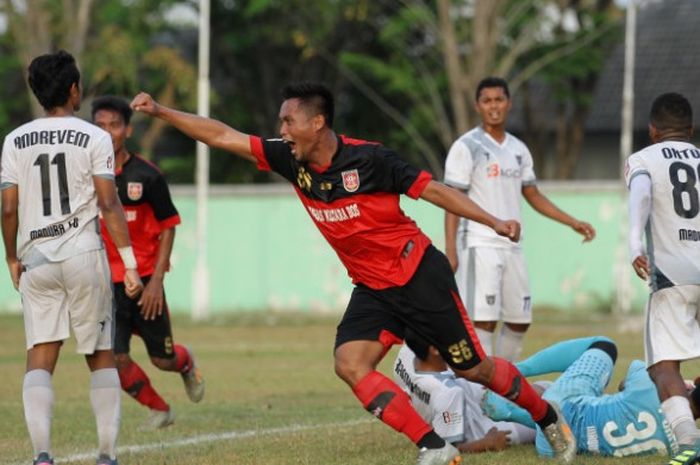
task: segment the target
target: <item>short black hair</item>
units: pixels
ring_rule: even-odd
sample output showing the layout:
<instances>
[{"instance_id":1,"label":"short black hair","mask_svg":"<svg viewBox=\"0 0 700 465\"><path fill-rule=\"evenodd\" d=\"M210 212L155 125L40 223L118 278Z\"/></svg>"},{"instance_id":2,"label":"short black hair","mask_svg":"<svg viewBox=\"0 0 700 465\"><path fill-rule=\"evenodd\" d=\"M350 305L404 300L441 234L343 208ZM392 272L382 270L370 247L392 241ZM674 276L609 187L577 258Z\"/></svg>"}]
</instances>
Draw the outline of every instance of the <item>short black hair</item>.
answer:
<instances>
[{"instance_id":1,"label":"short black hair","mask_svg":"<svg viewBox=\"0 0 700 465\"><path fill-rule=\"evenodd\" d=\"M688 131L692 129L693 125L693 114L691 105L687 98L678 93L669 92L659 95L652 104L649 119L650 123L660 131L671 130L679 130Z\"/></svg>"},{"instance_id":2,"label":"short black hair","mask_svg":"<svg viewBox=\"0 0 700 465\"><path fill-rule=\"evenodd\" d=\"M405 332L404 340L407 346L413 351L417 358L423 361L427 360L429 353L429 349L431 344L428 342L421 336L411 329L407 328Z\"/></svg>"},{"instance_id":3,"label":"short black hair","mask_svg":"<svg viewBox=\"0 0 700 465\"><path fill-rule=\"evenodd\" d=\"M91 115L93 120L94 120L96 113L101 110L110 110L121 114L123 120L125 125L129 125L133 112L128 102L122 98L111 95L104 95L94 99L92 103L92 111Z\"/></svg>"},{"instance_id":4,"label":"short black hair","mask_svg":"<svg viewBox=\"0 0 700 465\"><path fill-rule=\"evenodd\" d=\"M44 109L48 110L65 105L70 95L70 90L73 84L80 85L80 74L74 57L63 49L55 53L42 55L33 59L28 68L28 81L31 89Z\"/></svg>"},{"instance_id":5,"label":"short black hair","mask_svg":"<svg viewBox=\"0 0 700 465\"><path fill-rule=\"evenodd\" d=\"M510 99L510 94L507 82L503 79L498 77L489 76L481 80L478 85L476 91L474 99L478 101L481 91L485 88L490 88L499 87L503 89L506 96Z\"/></svg>"},{"instance_id":6,"label":"short black hair","mask_svg":"<svg viewBox=\"0 0 700 465\"><path fill-rule=\"evenodd\" d=\"M334 110L334 99L332 94L328 88L323 84L311 82L300 82L286 85L282 90L282 96L284 100L296 98L302 101L303 105L316 113L324 116L326 124L329 128L333 128Z\"/></svg>"}]
</instances>

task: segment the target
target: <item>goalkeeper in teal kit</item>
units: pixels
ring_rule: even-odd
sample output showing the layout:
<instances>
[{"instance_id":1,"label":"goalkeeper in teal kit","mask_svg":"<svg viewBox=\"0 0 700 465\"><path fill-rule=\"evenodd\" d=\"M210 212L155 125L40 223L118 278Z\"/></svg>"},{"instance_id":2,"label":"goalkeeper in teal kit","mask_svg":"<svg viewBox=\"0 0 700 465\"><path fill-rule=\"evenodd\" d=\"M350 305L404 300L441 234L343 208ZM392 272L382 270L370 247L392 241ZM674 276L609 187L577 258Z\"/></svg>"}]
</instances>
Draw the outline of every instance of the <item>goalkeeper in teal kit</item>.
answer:
<instances>
[{"instance_id":1,"label":"goalkeeper in teal kit","mask_svg":"<svg viewBox=\"0 0 700 465\"><path fill-rule=\"evenodd\" d=\"M564 372L544 393L543 398L558 403L576 438L579 453L612 456L624 456L654 454L671 455L677 446L672 431L662 412L656 388L648 375L644 362L636 360L630 364L620 392L613 394L602 394L610 379L617 353L614 343L606 337L591 337L566 341L550 346L516 365L525 376L533 376L556 372ZM489 392L484 400L483 409L495 420L518 421L517 416L524 413L501 397ZM537 451L540 455L549 456L554 455L538 429L536 440ZM694 387L691 397L691 407L696 418L698 414L697 404L700 399L700 388Z\"/></svg>"}]
</instances>

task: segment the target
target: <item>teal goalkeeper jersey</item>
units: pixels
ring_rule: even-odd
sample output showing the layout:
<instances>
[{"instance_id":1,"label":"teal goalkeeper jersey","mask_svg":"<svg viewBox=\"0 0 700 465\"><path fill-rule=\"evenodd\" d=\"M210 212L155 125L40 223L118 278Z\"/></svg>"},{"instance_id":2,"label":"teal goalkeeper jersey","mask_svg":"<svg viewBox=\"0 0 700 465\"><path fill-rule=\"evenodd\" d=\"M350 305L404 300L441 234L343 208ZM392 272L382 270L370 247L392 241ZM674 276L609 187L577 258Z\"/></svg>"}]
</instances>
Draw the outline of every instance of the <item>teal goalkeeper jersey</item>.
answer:
<instances>
[{"instance_id":1,"label":"teal goalkeeper jersey","mask_svg":"<svg viewBox=\"0 0 700 465\"><path fill-rule=\"evenodd\" d=\"M624 390L615 394L605 394L599 397L591 396L576 396L566 399L561 406L565 417L568 421L577 439L579 453L588 453L620 457L625 456L649 454L659 454L670 455L675 447L675 439L668 423L663 416L656 388L649 376L643 362L636 360L631 363L626 376ZM539 430L536 442L538 452L543 455L552 455L549 446Z\"/></svg>"}]
</instances>

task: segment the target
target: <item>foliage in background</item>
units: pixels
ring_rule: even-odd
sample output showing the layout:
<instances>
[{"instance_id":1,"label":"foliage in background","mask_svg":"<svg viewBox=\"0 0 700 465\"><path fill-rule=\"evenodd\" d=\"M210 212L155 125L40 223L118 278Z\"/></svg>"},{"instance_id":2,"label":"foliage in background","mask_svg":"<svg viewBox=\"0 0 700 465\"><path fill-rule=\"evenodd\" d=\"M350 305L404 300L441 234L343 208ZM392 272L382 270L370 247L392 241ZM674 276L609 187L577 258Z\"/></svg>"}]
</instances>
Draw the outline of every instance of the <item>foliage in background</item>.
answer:
<instances>
[{"instance_id":1,"label":"foliage in background","mask_svg":"<svg viewBox=\"0 0 700 465\"><path fill-rule=\"evenodd\" d=\"M474 87L481 78L492 73L510 79L515 94L522 88L525 98L534 79L545 84L545 95L539 92L530 108L540 108L543 99L558 104L560 128L539 124L537 115L526 115L526 137L538 158L543 136L557 134L556 177L569 177L589 99L611 36L608 32L619 22L610 0L351 0L211 0L211 51L212 115L245 132L271 136L277 135L277 116L280 100L279 89L289 81L314 80L326 82L338 98L336 126L340 132L385 143L409 160L441 177L445 152L458 135L476 123L472 107ZM175 6L196 12L196 0L79 0L26 0L29 9L15 8L13 0L0 0L0 10L11 18L9 30L0 38L0 46L15 56L0 59L0 74L20 73L32 55L73 44L84 72L87 103L96 94L111 93L130 97L144 89L165 104L191 111L195 109L197 37L196 24L182 25L171 20L169 14ZM157 120L137 118L133 149L155 159L174 182L193 182L195 143ZM211 159L211 182L263 182L277 179L273 175L258 172L252 164L214 150ZM10 91L0 110L0 130L4 131L30 118L31 113L17 114L28 99ZM41 34L26 34L42 24ZM573 17L578 28L567 27Z\"/></svg>"}]
</instances>

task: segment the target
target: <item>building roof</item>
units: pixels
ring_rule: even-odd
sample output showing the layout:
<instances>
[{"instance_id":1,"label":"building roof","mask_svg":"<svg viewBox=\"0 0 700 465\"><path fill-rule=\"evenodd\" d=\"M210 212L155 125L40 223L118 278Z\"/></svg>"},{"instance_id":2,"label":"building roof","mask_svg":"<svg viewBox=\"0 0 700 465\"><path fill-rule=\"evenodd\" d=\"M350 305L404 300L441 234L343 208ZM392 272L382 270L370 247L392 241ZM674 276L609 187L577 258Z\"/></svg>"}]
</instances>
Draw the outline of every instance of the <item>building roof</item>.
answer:
<instances>
[{"instance_id":1,"label":"building roof","mask_svg":"<svg viewBox=\"0 0 700 465\"><path fill-rule=\"evenodd\" d=\"M634 93L634 130L645 130L648 123L648 112L655 97L666 92L678 92L687 97L697 112L700 108L700 34L697 29L700 24L700 3L696 0L647 0L638 7L635 64ZM607 60L599 80L586 126L588 131L619 131L621 124L621 112L624 60L624 37Z\"/></svg>"},{"instance_id":2,"label":"building roof","mask_svg":"<svg viewBox=\"0 0 700 465\"><path fill-rule=\"evenodd\" d=\"M645 131L648 123L648 112L655 97L666 92L679 92L688 98L696 113L696 128L700 128L700 31L700 2L696 0L638 0L634 88L634 130ZM586 132L619 132L621 127L621 114L625 44L623 33L605 63L593 96L592 105L586 124ZM536 83L533 89L537 100L544 101L540 108L549 108L553 111L554 103L546 90ZM517 131L522 129L520 103L516 94L514 100L515 110L509 123L509 129ZM550 117L551 130L554 123Z\"/></svg>"}]
</instances>

